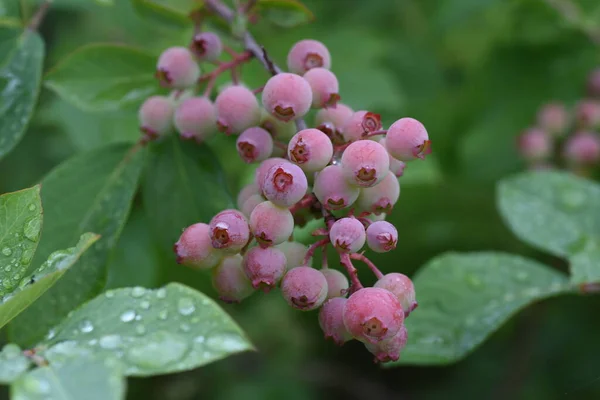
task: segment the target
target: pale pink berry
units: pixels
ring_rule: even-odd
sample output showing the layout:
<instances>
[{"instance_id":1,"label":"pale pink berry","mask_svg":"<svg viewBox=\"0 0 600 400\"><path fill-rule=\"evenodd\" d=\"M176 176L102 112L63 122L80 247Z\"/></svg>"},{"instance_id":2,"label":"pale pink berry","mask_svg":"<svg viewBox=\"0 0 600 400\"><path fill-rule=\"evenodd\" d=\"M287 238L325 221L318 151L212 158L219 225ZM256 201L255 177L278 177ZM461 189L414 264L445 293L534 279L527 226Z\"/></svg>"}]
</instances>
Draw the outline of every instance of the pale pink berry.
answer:
<instances>
[{"instance_id":1,"label":"pale pink berry","mask_svg":"<svg viewBox=\"0 0 600 400\"><path fill-rule=\"evenodd\" d=\"M199 61L216 61L222 53L223 47L220 37L212 32L202 32L195 34L190 45L190 49Z\"/></svg>"},{"instance_id":2,"label":"pale pink berry","mask_svg":"<svg viewBox=\"0 0 600 400\"><path fill-rule=\"evenodd\" d=\"M261 194L262 192L259 186L255 183L251 183L243 187L238 194L236 201L237 209L241 210L244 203L247 199L254 195Z\"/></svg>"},{"instance_id":3,"label":"pale pink berry","mask_svg":"<svg viewBox=\"0 0 600 400\"><path fill-rule=\"evenodd\" d=\"M341 165L343 169L344 175L348 183L362 187L371 187L377 185L389 173L389 158L386 149L380 144L374 141L368 140L360 140L350 144L345 150L341 158Z\"/></svg>"},{"instance_id":4,"label":"pale pink berry","mask_svg":"<svg viewBox=\"0 0 600 400\"><path fill-rule=\"evenodd\" d=\"M409 161L417 158L424 159L426 155L430 154L431 150L431 142L429 139L428 134L424 126L418 121L412 118L403 118L393 123L388 130L386 137L386 148L392 157L402 161Z\"/></svg>"},{"instance_id":5,"label":"pale pink berry","mask_svg":"<svg viewBox=\"0 0 600 400\"><path fill-rule=\"evenodd\" d=\"M245 255L243 261L243 266L246 276L250 279L252 286L256 289L262 289L265 293L276 287L286 271L286 258L282 251L273 247L268 248L252 247Z\"/></svg>"},{"instance_id":6,"label":"pale pink berry","mask_svg":"<svg viewBox=\"0 0 600 400\"><path fill-rule=\"evenodd\" d=\"M324 333L325 339L332 339L334 343L340 346L346 342L352 340L352 337L347 330L343 321L343 312L347 299L340 297L336 297L328 300L324 303L319 312L319 324Z\"/></svg>"},{"instance_id":7,"label":"pale pink berry","mask_svg":"<svg viewBox=\"0 0 600 400\"><path fill-rule=\"evenodd\" d=\"M293 231L294 225L294 220L290 211L286 208L281 208L269 201L266 201L257 205L252 212L250 216L250 225L251 231L261 247L268 247L282 243L290 237Z\"/></svg>"},{"instance_id":8,"label":"pale pink berry","mask_svg":"<svg viewBox=\"0 0 600 400\"><path fill-rule=\"evenodd\" d=\"M387 290L393 294L397 298L401 305L406 318L417 306L415 291L413 282L406 275L399 273L389 273L385 275L375 283L374 287Z\"/></svg>"},{"instance_id":9,"label":"pale pink berry","mask_svg":"<svg viewBox=\"0 0 600 400\"><path fill-rule=\"evenodd\" d=\"M551 137L543 130L536 128L532 128L523 132L518 139L518 149L523 158L529 161L539 161L548 158L552 155L553 145Z\"/></svg>"},{"instance_id":10,"label":"pale pink berry","mask_svg":"<svg viewBox=\"0 0 600 400\"><path fill-rule=\"evenodd\" d=\"M291 161L308 173L318 171L324 168L330 162L333 155L333 146L330 139L321 130L309 128L300 131L292 137L288 145L288 156Z\"/></svg>"},{"instance_id":11,"label":"pale pink berry","mask_svg":"<svg viewBox=\"0 0 600 400\"><path fill-rule=\"evenodd\" d=\"M140 124L140 129L148 139L155 139L167 133L173 129L173 117L175 108L173 103L169 98L162 96L151 96L142 105L139 110L138 116Z\"/></svg>"},{"instance_id":12,"label":"pale pink berry","mask_svg":"<svg viewBox=\"0 0 600 400\"><path fill-rule=\"evenodd\" d=\"M403 176L405 168L406 168L406 163L402 161L398 160L394 158L388 153L389 157L390 168L390 172L399 178L399 177ZM384 148L386 147L385 143L386 141L385 137L382 137L379 141L379 142Z\"/></svg>"},{"instance_id":13,"label":"pale pink berry","mask_svg":"<svg viewBox=\"0 0 600 400\"><path fill-rule=\"evenodd\" d=\"M187 139L195 138L198 141L204 141L216 132L216 110L214 105L207 97L191 97L181 102L175 112L174 120L175 126L182 138Z\"/></svg>"},{"instance_id":14,"label":"pale pink berry","mask_svg":"<svg viewBox=\"0 0 600 400\"><path fill-rule=\"evenodd\" d=\"M273 151L273 140L269 132L259 127L251 127L242 132L236 141L238 153L244 162L248 163L260 162L270 157Z\"/></svg>"},{"instance_id":15,"label":"pale pink berry","mask_svg":"<svg viewBox=\"0 0 600 400\"><path fill-rule=\"evenodd\" d=\"M162 86L175 89L185 89L194 85L200 76L200 69L191 52L186 47L171 47L164 51L160 56L157 65L156 77Z\"/></svg>"},{"instance_id":16,"label":"pale pink berry","mask_svg":"<svg viewBox=\"0 0 600 400\"><path fill-rule=\"evenodd\" d=\"M367 244L370 249L378 253L388 252L395 249L398 241L398 233L396 228L390 223L386 221L378 221L368 225L370 226L366 229L367 239Z\"/></svg>"},{"instance_id":17,"label":"pale pink berry","mask_svg":"<svg viewBox=\"0 0 600 400\"><path fill-rule=\"evenodd\" d=\"M375 186L361 189L361 192L356 202L356 206L359 210L373 213L377 215L384 213L390 213L398 200L400 195L400 185L397 177L391 173L388 173L380 183Z\"/></svg>"},{"instance_id":18,"label":"pale pink berry","mask_svg":"<svg viewBox=\"0 0 600 400\"><path fill-rule=\"evenodd\" d=\"M538 124L541 129L555 136L562 136L566 131L570 122L568 113L564 105L559 103L549 103L540 108L537 115Z\"/></svg>"},{"instance_id":19,"label":"pale pink berry","mask_svg":"<svg viewBox=\"0 0 600 400\"><path fill-rule=\"evenodd\" d=\"M221 212L214 216L210 222L210 235L212 246L217 249L225 250L229 253L235 253L240 251L248 242L250 233L247 219L239 210L229 209Z\"/></svg>"},{"instance_id":20,"label":"pale pink berry","mask_svg":"<svg viewBox=\"0 0 600 400\"><path fill-rule=\"evenodd\" d=\"M575 112L578 123L580 128L597 128L600 124L600 102L593 100L585 100L577 104Z\"/></svg>"},{"instance_id":21,"label":"pale pink berry","mask_svg":"<svg viewBox=\"0 0 600 400\"><path fill-rule=\"evenodd\" d=\"M186 228L174 246L174 251L177 257L177 263L196 269L209 269L215 267L223 257L223 253L213 248L209 234L209 225L202 223L197 223Z\"/></svg>"},{"instance_id":22,"label":"pale pink berry","mask_svg":"<svg viewBox=\"0 0 600 400\"><path fill-rule=\"evenodd\" d=\"M393 337L398 333L404 321L404 312L400 303L396 297L389 291L381 288L364 288L357 291L350 296L344 307L343 316L344 324L349 333L357 340L374 344Z\"/></svg>"},{"instance_id":23,"label":"pale pink berry","mask_svg":"<svg viewBox=\"0 0 600 400\"><path fill-rule=\"evenodd\" d=\"M272 137L278 140L287 142L296 132L296 127L294 121L286 122L282 121L267 112L266 110L262 109L261 114L260 127L264 129L270 133Z\"/></svg>"},{"instance_id":24,"label":"pale pink berry","mask_svg":"<svg viewBox=\"0 0 600 400\"><path fill-rule=\"evenodd\" d=\"M331 65L331 57L329 51L323 43L315 40L306 39L295 43L288 54L287 61L288 68L291 72L302 75L312 68L323 68L330 69Z\"/></svg>"},{"instance_id":25,"label":"pale pink berry","mask_svg":"<svg viewBox=\"0 0 600 400\"><path fill-rule=\"evenodd\" d=\"M568 138L564 146L564 157L567 161L569 163L573 165L592 165L597 164L600 160L600 138L599 134L588 132L579 132Z\"/></svg>"},{"instance_id":26,"label":"pale pink berry","mask_svg":"<svg viewBox=\"0 0 600 400\"><path fill-rule=\"evenodd\" d=\"M304 263L304 259L308 251L308 247L301 243L292 241L286 241L276 246L279 249L285 254L287 262L287 268L289 269L294 268L300 266L311 266L313 261L311 256L307 263Z\"/></svg>"},{"instance_id":27,"label":"pale pink berry","mask_svg":"<svg viewBox=\"0 0 600 400\"><path fill-rule=\"evenodd\" d=\"M303 75L304 79L308 82L312 90L312 108L336 108L336 105L340 99L339 90L339 85L336 75L329 70L324 68L313 68Z\"/></svg>"},{"instance_id":28,"label":"pale pink berry","mask_svg":"<svg viewBox=\"0 0 600 400\"><path fill-rule=\"evenodd\" d=\"M345 141L349 142L359 140L367 136L368 134L382 129L381 118L379 114L378 114L362 110L354 113L348 118L342 127L342 133Z\"/></svg>"},{"instance_id":29,"label":"pale pink berry","mask_svg":"<svg viewBox=\"0 0 600 400\"><path fill-rule=\"evenodd\" d=\"M262 94L262 102L265 109L271 114L282 121L291 121L302 117L309 111L312 101L312 92L311 87L307 81L302 77L298 75L290 73L280 73L270 78L265 85Z\"/></svg>"},{"instance_id":30,"label":"pale pink berry","mask_svg":"<svg viewBox=\"0 0 600 400\"><path fill-rule=\"evenodd\" d=\"M302 170L297 166L288 162L282 162L271 167L265 178L262 186L265 197L274 204L280 207L289 207L301 200L307 192L308 188L308 184L306 176Z\"/></svg>"},{"instance_id":31,"label":"pale pink berry","mask_svg":"<svg viewBox=\"0 0 600 400\"><path fill-rule=\"evenodd\" d=\"M327 135L333 143L338 145L344 143L344 138L342 134L342 129L347 120L354 114L354 111L346 105L339 103L338 102L335 108L328 108L319 110L315 117L315 123L316 127Z\"/></svg>"},{"instance_id":32,"label":"pale pink berry","mask_svg":"<svg viewBox=\"0 0 600 400\"><path fill-rule=\"evenodd\" d=\"M217 128L222 132L229 134L239 133L250 127L255 126L260 122L260 107L255 95L250 90L245 87L237 85L233 85L226 88L216 97L215 104L217 112Z\"/></svg>"},{"instance_id":33,"label":"pale pink berry","mask_svg":"<svg viewBox=\"0 0 600 400\"><path fill-rule=\"evenodd\" d=\"M263 191L263 184L269 171L274 165L278 165L282 163L289 163L289 161L284 158L275 157L269 158L263 161L255 171L255 184L259 186L261 194Z\"/></svg>"},{"instance_id":34,"label":"pale pink berry","mask_svg":"<svg viewBox=\"0 0 600 400\"><path fill-rule=\"evenodd\" d=\"M399 360L401 352L406 345L408 338L408 334L405 325L402 325L398 333L391 338L379 342L375 344L365 343L366 349L375 356L374 361L376 363L384 363Z\"/></svg>"},{"instance_id":35,"label":"pale pink berry","mask_svg":"<svg viewBox=\"0 0 600 400\"><path fill-rule=\"evenodd\" d=\"M587 86L588 94L595 97L600 97L600 68L598 68L593 71L589 74Z\"/></svg>"},{"instance_id":36,"label":"pale pink berry","mask_svg":"<svg viewBox=\"0 0 600 400\"><path fill-rule=\"evenodd\" d=\"M250 281L246 275L242 266L243 258L239 255L232 255L224 258L213 272L212 279L213 286L218 293L221 300L228 303L237 303L254 293L254 289Z\"/></svg>"},{"instance_id":37,"label":"pale pink berry","mask_svg":"<svg viewBox=\"0 0 600 400\"><path fill-rule=\"evenodd\" d=\"M358 219L351 217L345 217L347 218L342 218L336 221L332 226L329 233L330 241L337 250L344 253L352 253L357 252L364 246L366 239L366 234L364 226Z\"/></svg>"},{"instance_id":38,"label":"pale pink berry","mask_svg":"<svg viewBox=\"0 0 600 400\"><path fill-rule=\"evenodd\" d=\"M328 289L327 285L327 281L324 275L319 271L310 267L304 266L300 266L289 270L282 279L281 285L281 289L283 296L290 306L300 310L307 311L315 309L321 306L326 298Z\"/></svg>"},{"instance_id":39,"label":"pale pink berry","mask_svg":"<svg viewBox=\"0 0 600 400\"><path fill-rule=\"evenodd\" d=\"M329 210L337 210L351 206L357 199L360 193L360 189L356 186L350 184L346 181L342 167L339 165L331 165L326 167L316 175L313 187L313 192L323 207Z\"/></svg>"},{"instance_id":40,"label":"pale pink berry","mask_svg":"<svg viewBox=\"0 0 600 400\"><path fill-rule=\"evenodd\" d=\"M266 200L263 196L259 194L255 194L246 199L241 208L240 209L244 215L248 218L250 218L252 212L257 205L265 201Z\"/></svg>"},{"instance_id":41,"label":"pale pink berry","mask_svg":"<svg viewBox=\"0 0 600 400\"><path fill-rule=\"evenodd\" d=\"M325 268L326 269L321 269L321 273L325 276L328 286L327 299L338 297L345 297L349 288L349 283L347 277L341 272L335 269Z\"/></svg>"}]
</instances>

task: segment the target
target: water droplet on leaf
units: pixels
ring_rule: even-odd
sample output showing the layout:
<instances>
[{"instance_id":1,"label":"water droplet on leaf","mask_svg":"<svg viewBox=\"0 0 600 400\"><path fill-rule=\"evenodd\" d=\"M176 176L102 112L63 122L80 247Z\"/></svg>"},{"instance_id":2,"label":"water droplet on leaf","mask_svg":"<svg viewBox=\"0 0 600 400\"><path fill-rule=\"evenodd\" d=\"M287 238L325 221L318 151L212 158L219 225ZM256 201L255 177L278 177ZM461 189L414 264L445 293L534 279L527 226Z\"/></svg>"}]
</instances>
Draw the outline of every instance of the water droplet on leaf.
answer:
<instances>
[{"instance_id":1,"label":"water droplet on leaf","mask_svg":"<svg viewBox=\"0 0 600 400\"><path fill-rule=\"evenodd\" d=\"M83 320L80 324L79 328L82 333L87 333L92 332L94 328L92 323L88 320Z\"/></svg>"},{"instance_id":2,"label":"water droplet on leaf","mask_svg":"<svg viewBox=\"0 0 600 400\"><path fill-rule=\"evenodd\" d=\"M33 241L38 241L41 225L41 219L37 218L33 218L25 224L24 233L25 237L30 240Z\"/></svg>"},{"instance_id":3,"label":"water droplet on leaf","mask_svg":"<svg viewBox=\"0 0 600 400\"><path fill-rule=\"evenodd\" d=\"M133 288L131 292L132 297L138 298L144 295L146 291L146 289L142 287L138 286L137 286Z\"/></svg>"},{"instance_id":4,"label":"water droplet on leaf","mask_svg":"<svg viewBox=\"0 0 600 400\"><path fill-rule=\"evenodd\" d=\"M131 310L129 310L120 315L120 320L123 322L129 322L133 320L136 316L136 315L135 311Z\"/></svg>"},{"instance_id":5,"label":"water droplet on leaf","mask_svg":"<svg viewBox=\"0 0 600 400\"><path fill-rule=\"evenodd\" d=\"M114 349L118 348L121 344L121 340L120 336L114 334L112 335L108 335L104 336L99 339L99 344L102 348L107 349Z\"/></svg>"},{"instance_id":6,"label":"water droplet on leaf","mask_svg":"<svg viewBox=\"0 0 600 400\"><path fill-rule=\"evenodd\" d=\"M195 307L193 302L192 299L184 297L184 298L179 299L178 304L178 311L183 315L189 315L193 313L195 311Z\"/></svg>"},{"instance_id":7,"label":"water droplet on leaf","mask_svg":"<svg viewBox=\"0 0 600 400\"><path fill-rule=\"evenodd\" d=\"M138 341L126 351L126 358L141 369L154 369L163 367L181 360L187 353L190 347L186 340L179 335L163 331L159 331L148 335L144 338Z\"/></svg>"},{"instance_id":8,"label":"water droplet on leaf","mask_svg":"<svg viewBox=\"0 0 600 400\"><path fill-rule=\"evenodd\" d=\"M6 256L10 256L12 254L12 250L8 247L4 247L2 250L2 254Z\"/></svg>"}]
</instances>

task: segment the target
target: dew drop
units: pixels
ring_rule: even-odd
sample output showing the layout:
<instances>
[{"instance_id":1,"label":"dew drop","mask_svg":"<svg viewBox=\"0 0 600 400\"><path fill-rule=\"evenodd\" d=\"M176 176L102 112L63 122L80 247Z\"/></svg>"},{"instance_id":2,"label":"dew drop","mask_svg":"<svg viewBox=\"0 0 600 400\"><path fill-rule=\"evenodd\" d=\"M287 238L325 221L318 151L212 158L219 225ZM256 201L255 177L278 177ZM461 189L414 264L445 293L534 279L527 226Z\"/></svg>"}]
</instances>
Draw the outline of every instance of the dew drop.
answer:
<instances>
[{"instance_id":1,"label":"dew drop","mask_svg":"<svg viewBox=\"0 0 600 400\"><path fill-rule=\"evenodd\" d=\"M56 331L53 329L51 329L46 335L45 339L48 340L50 340L54 338L56 334Z\"/></svg>"},{"instance_id":2,"label":"dew drop","mask_svg":"<svg viewBox=\"0 0 600 400\"><path fill-rule=\"evenodd\" d=\"M41 226L41 220L38 218L33 218L25 224L24 230L24 234L26 238L32 241L36 241L39 237L40 230Z\"/></svg>"},{"instance_id":3,"label":"dew drop","mask_svg":"<svg viewBox=\"0 0 600 400\"><path fill-rule=\"evenodd\" d=\"M482 282L481 281L477 276L470 274L469 274L465 277L467 284L473 288L479 288L482 286Z\"/></svg>"},{"instance_id":4,"label":"dew drop","mask_svg":"<svg viewBox=\"0 0 600 400\"><path fill-rule=\"evenodd\" d=\"M131 292L131 296L135 298L138 298L142 296L146 293L146 289L142 287L138 286L137 286L133 288Z\"/></svg>"},{"instance_id":5,"label":"dew drop","mask_svg":"<svg viewBox=\"0 0 600 400\"><path fill-rule=\"evenodd\" d=\"M238 335L227 333L209 337L206 342L206 345L215 351L220 352L238 352L247 349L248 345L243 339L243 338Z\"/></svg>"},{"instance_id":6,"label":"dew drop","mask_svg":"<svg viewBox=\"0 0 600 400\"><path fill-rule=\"evenodd\" d=\"M142 335L146 333L146 329L144 325L137 325L135 328L135 330L138 335Z\"/></svg>"},{"instance_id":7,"label":"dew drop","mask_svg":"<svg viewBox=\"0 0 600 400\"><path fill-rule=\"evenodd\" d=\"M182 315L186 315L186 316L191 314L195 311L195 307L193 302L192 299L184 297L184 298L179 299L178 304L178 310Z\"/></svg>"},{"instance_id":8,"label":"dew drop","mask_svg":"<svg viewBox=\"0 0 600 400\"><path fill-rule=\"evenodd\" d=\"M12 254L12 250L8 247L4 247L2 250L2 254L5 256L10 256Z\"/></svg>"},{"instance_id":9,"label":"dew drop","mask_svg":"<svg viewBox=\"0 0 600 400\"><path fill-rule=\"evenodd\" d=\"M166 310L161 310L158 314L158 318L162 320L166 320L168 316L168 311Z\"/></svg>"},{"instance_id":10,"label":"dew drop","mask_svg":"<svg viewBox=\"0 0 600 400\"><path fill-rule=\"evenodd\" d=\"M84 320L80 323L79 328L82 333L88 333L93 331L94 327L90 320Z\"/></svg>"},{"instance_id":11,"label":"dew drop","mask_svg":"<svg viewBox=\"0 0 600 400\"><path fill-rule=\"evenodd\" d=\"M114 292L112 291L107 291L105 294L106 298L113 298L114 296Z\"/></svg>"},{"instance_id":12,"label":"dew drop","mask_svg":"<svg viewBox=\"0 0 600 400\"><path fill-rule=\"evenodd\" d=\"M140 302L140 306L142 309L147 310L150 308L150 302L145 300Z\"/></svg>"},{"instance_id":13,"label":"dew drop","mask_svg":"<svg viewBox=\"0 0 600 400\"><path fill-rule=\"evenodd\" d=\"M165 288L161 288L157 290L156 293L157 298L162 299L166 298L167 293Z\"/></svg>"},{"instance_id":14,"label":"dew drop","mask_svg":"<svg viewBox=\"0 0 600 400\"><path fill-rule=\"evenodd\" d=\"M120 319L123 322L129 322L135 319L136 315L135 311L131 310L128 310L121 314Z\"/></svg>"},{"instance_id":15,"label":"dew drop","mask_svg":"<svg viewBox=\"0 0 600 400\"><path fill-rule=\"evenodd\" d=\"M203 344L205 341L206 340L204 336L197 336L194 340L195 343Z\"/></svg>"},{"instance_id":16,"label":"dew drop","mask_svg":"<svg viewBox=\"0 0 600 400\"><path fill-rule=\"evenodd\" d=\"M181 331L185 332L189 332L190 330L190 326L186 324L181 324L180 327Z\"/></svg>"},{"instance_id":17,"label":"dew drop","mask_svg":"<svg viewBox=\"0 0 600 400\"><path fill-rule=\"evenodd\" d=\"M10 272L12 270L12 266L11 265L7 265L4 269L5 272Z\"/></svg>"},{"instance_id":18,"label":"dew drop","mask_svg":"<svg viewBox=\"0 0 600 400\"><path fill-rule=\"evenodd\" d=\"M179 335L172 333L163 331L159 331L148 335L137 342L127 350L126 356L127 360L142 370L163 367L181 360L187 353L190 347L186 340Z\"/></svg>"},{"instance_id":19,"label":"dew drop","mask_svg":"<svg viewBox=\"0 0 600 400\"><path fill-rule=\"evenodd\" d=\"M108 335L104 336L99 339L99 344L102 348L107 349L114 349L118 348L121 344L121 340L120 336L113 334L112 335Z\"/></svg>"},{"instance_id":20,"label":"dew drop","mask_svg":"<svg viewBox=\"0 0 600 400\"><path fill-rule=\"evenodd\" d=\"M30 212L31 211L35 211L36 207L34 204L30 204L28 208Z\"/></svg>"},{"instance_id":21,"label":"dew drop","mask_svg":"<svg viewBox=\"0 0 600 400\"><path fill-rule=\"evenodd\" d=\"M515 276L518 281L526 281L529 276L529 274L527 272L523 271L519 271Z\"/></svg>"},{"instance_id":22,"label":"dew drop","mask_svg":"<svg viewBox=\"0 0 600 400\"><path fill-rule=\"evenodd\" d=\"M138 321L140 321L142 318L142 316L138 314L135 316L135 320Z\"/></svg>"}]
</instances>

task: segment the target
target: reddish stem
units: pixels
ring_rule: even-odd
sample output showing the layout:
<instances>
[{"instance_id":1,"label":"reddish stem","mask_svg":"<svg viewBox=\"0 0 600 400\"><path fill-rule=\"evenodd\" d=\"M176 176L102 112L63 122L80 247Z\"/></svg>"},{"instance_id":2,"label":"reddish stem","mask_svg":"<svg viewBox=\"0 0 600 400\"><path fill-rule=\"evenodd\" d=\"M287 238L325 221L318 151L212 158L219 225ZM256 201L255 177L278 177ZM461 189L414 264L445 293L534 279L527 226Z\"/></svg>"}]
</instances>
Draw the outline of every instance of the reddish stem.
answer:
<instances>
[{"instance_id":1,"label":"reddish stem","mask_svg":"<svg viewBox=\"0 0 600 400\"><path fill-rule=\"evenodd\" d=\"M363 286L358 278L358 274L357 270L352 263L352 261L349 254L345 253L340 253L340 264L345 268L347 272L350 277L351 284L348 293L351 294L363 288Z\"/></svg>"},{"instance_id":2,"label":"reddish stem","mask_svg":"<svg viewBox=\"0 0 600 400\"><path fill-rule=\"evenodd\" d=\"M360 217L360 216L356 218L365 226L365 229L371 225L373 221L365 217Z\"/></svg>"},{"instance_id":3,"label":"reddish stem","mask_svg":"<svg viewBox=\"0 0 600 400\"><path fill-rule=\"evenodd\" d=\"M248 241L245 245L241 250L240 253L242 256L245 255L245 254L248 249L254 238L253 234L251 232Z\"/></svg>"},{"instance_id":4,"label":"reddish stem","mask_svg":"<svg viewBox=\"0 0 600 400\"><path fill-rule=\"evenodd\" d=\"M199 78L198 83L208 81L204 94L206 96L210 95L218 77L224 72L230 70L234 70L238 66L248 61L253 58L253 54L249 51L244 52L236 55L231 61L219 64L217 68L209 73L204 75ZM232 77L234 77L233 72L232 73Z\"/></svg>"},{"instance_id":5,"label":"reddish stem","mask_svg":"<svg viewBox=\"0 0 600 400\"><path fill-rule=\"evenodd\" d=\"M316 201L316 199L313 195L309 194L307 194L299 201L289 208L290 212L293 214L297 212L301 209L308 208L312 206Z\"/></svg>"},{"instance_id":6,"label":"reddish stem","mask_svg":"<svg viewBox=\"0 0 600 400\"><path fill-rule=\"evenodd\" d=\"M385 135L387 134L387 130L377 130L379 131L374 131L362 136L361 140L362 139L366 139L374 136L381 135Z\"/></svg>"},{"instance_id":7,"label":"reddish stem","mask_svg":"<svg viewBox=\"0 0 600 400\"><path fill-rule=\"evenodd\" d=\"M321 267L323 269L328 269L327 249L328 244L325 244L321 249L322 260Z\"/></svg>"},{"instance_id":8,"label":"reddish stem","mask_svg":"<svg viewBox=\"0 0 600 400\"><path fill-rule=\"evenodd\" d=\"M364 254L358 253L353 253L348 256L352 259L361 261L366 264L376 277L377 279L381 279L384 276L380 270L375 266L373 262L368 259Z\"/></svg>"},{"instance_id":9,"label":"reddish stem","mask_svg":"<svg viewBox=\"0 0 600 400\"><path fill-rule=\"evenodd\" d=\"M328 230L330 230L332 225L335 223L336 219L332 214L321 205L322 214L324 218L324 220Z\"/></svg>"},{"instance_id":10,"label":"reddish stem","mask_svg":"<svg viewBox=\"0 0 600 400\"><path fill-rule=\"evenodd\" d=\"M263 93L261 92L264 90L264 86L261 86L257 88L252 91L255 94Z\"/></svg>"},{"instance_id":11,"label":"reddish stem","mask_svg":"<svg viewBox=\"0 0 600 400\"><path fill-rule=\"evenodd\" d=\"M235 50L230 47L225 45L223 48L225 52L229 54L234 60L236 58L240 55Z\"/></svg>"},{"instance_id":12,"label":"reddish stem","mask_svg":"<svg viewBox=\"0 0 600 400\"><path fill-rule=\"evenodd\" d=\"M305 256L303 261L303 265L306 265L315 252L318 248L326 245L330 242L330 238L324 238L312 244L309 248Z\"/></svg>"}]
</instances>

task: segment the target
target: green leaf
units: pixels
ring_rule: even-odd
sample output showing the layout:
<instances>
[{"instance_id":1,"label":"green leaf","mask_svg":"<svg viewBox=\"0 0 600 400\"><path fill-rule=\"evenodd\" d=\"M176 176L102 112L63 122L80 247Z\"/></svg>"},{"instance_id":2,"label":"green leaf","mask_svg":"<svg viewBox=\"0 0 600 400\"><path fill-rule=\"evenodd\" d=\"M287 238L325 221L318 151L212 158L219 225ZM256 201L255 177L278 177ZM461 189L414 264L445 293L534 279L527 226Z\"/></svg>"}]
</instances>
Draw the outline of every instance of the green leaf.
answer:
<instances>
[{"instance_id":1,"label":"green leaf","mask_svg":"<svg viewBox=\"0 0 600 400\"><path fill-rule=\"evenodd\" d=\"M25 274L37 247L42 223L42 207L40 195L40 185L34 187L0 196L0 299L11 292L19 283Z\"/></svg>"},{"instance_id":2,"label":"green leaf","mask_svg":"<svg viewBox=\"0 0 600 400\"><path fill-rule=\"evenodd\" d=\"M308 23L314 20L314 15L303 3L297 0L259 0L257 4L257 8L260 15L264 16L270 22L277 26L285 28L289 28Z\"/></svg>"},{"instance_id":3,"label":"green leaf","mask_svg":"<svg viewBox=\"0 0 600 400\"><path fill-rule=\"evenodd\" d=\"M131 47L107 44L95 44L84 46L70 54L45 76L45 85L71 104L87 111L114 111L126 109L135 109L148 97L155 94L160 90L154 76L156 65L156 56Z\"/></svg>"},{"instance_id":4,"label":"green leaf","mask_svg":"<svg viewBox=\"0 0 600 400\"><path fill-rule=\"evenodd\" d=\"M11 383L28 370L31 365L31 361L26 357L18 346L12 343L5 345L0 353L0 383L5 384Z\"/></svg>"},{"instance_id":5,"label":"green leaf","mask_svg":"<svg viewBox=\"0 0 600 400\"><path fill-rule=\"evenodd\" d=\"M38 33L29 29L19 29L0 27L0 93L2 97L2 103L0 107L0 159L14 148L23 136L33 113L39 93L44 54L44 45L43 41Z\"/></svg>"},{"instance_id":6,"label":"green leaf","mask_svg":"<svg viewBox=\"0 0 600 400\"><path fill-rule=\"evenodd\" d=\"M145 376L168 373L192 369L236 353L253 349L252 345L238 326L212 299L193 289L180 284L173 283L159 289L150 290L139 287L110 290L97 297L78 309L51 332L51 338L41 344L50 346L42 355L51 362L60 362L63 358L91 354L97 357L118 359L123 364L126 375Z\"/></svg>"},{"instance_id":7,"label":"green leaf","mask_svg":"<svg viewBox=\"0 0 600 400\"><path fill-rule=\"evenodd\" d=\"M398 364L430 365L451 363L460 360L480 344L514 314L531 303L549 297L569 292L570 286L565 276L539 263L516 255L488 252L467 254L449 253L435 258L421 269L414 280L419 306L406 321L409 339Z\"/></svg>"},{"instance_id":8,"label":"green leaf","mask_svg":"<svg viewBox=\"0 0 600 400\"><path fill-rule=\"evenodd\" d=\"M556 172L528 172L501 181L498 187L498 204L500 212L513 232L523 241L539 249L561 257L567 256L580 251L583 244L590 239L600 241L600 185L568 173Z\"/></svg>"},{"instance_id":9,"label":"green leaf","mask_svg":"<svg viewBox=\"0 0 600 400\"><path fill-rule=\"evenodd\" d=\"M127 218L133 196L136 191L144 160L144 149L122 145L112 145L89 152L82 153L58 166L42 181L42 201L44 205L44 227L40 244L34 259L34 264L48 256L51 251L69 246L84 232L90 231L98 233L101 237L97 244L81 258L78 268L68 271L62 280L37 302L13 321L10 332L14 341L25 346L31 345L75 307L97 294L103 286L106 278L108 261Z\"/></svg>"},{"instance_id":10,"label":"green leaf","mask_svg":"<svg viewBox=\"0 0 600 400\"><path fill-rule=\"evenodd\" d=\"M143 184L143 197L145 210L153 231L163 247L170 250L179 237L183 228L200 221L209 221L214 214L224 209L234 207L231 198L227 190L221 168L215 156L207 146L182 141L174 135L158 143L150 143L150 153Z\"/></svg>"},{"instance_id":11,"label":"green leaf","mask_svg":"<svg viewBox=\"0 0 600 400\"><path fill-rule=\"evenodd\" d=\"M99 236L91 233L83 234L76 246L68 249L53 252L45 262L35 271L29 276L20 281L19 287L3 298L0 302L0 327L3 326L29 306L58 281L63 275L81 256L89 247L99 239Z\"/></svg>"},{"instance_id":12,"label":"green leaf","mask_svg":"<svg viewBox=\"0 0 600 400\"><path fill-rule=\"evenodd\" d=\"M126 383L117 365L106 361L92 358L72 358L60 364L53 364L35 369L23 376L11 385L12 400L43 400L47 399L58 400L72 400L76 399L97 400L119 400L125 398Z\"/></svg>"},{"instance_id":13,"label":"green leaf","mask_svg":"<svg viewBox=\"0 0 600 400\"><path fill-rule=\"evenodd\" d=\"M589 240L585 245L584 249L576 253L569 258L571 277L571 282L576 285L595 283L600 283L600 242Z\"/></svg>"},{"instance_id":14,"label":"green leaf","mask_svg":"<svg viewBox=\"0 0 600 400\"><path fill-rule=\"evenodd\" d=\"M192 22L188 15L195 9L199 9L200 5L199 1L195 0L131 0L135 9L141 16L163 24L175 27L188 27Z\"/></svg>"}]
</instances>

